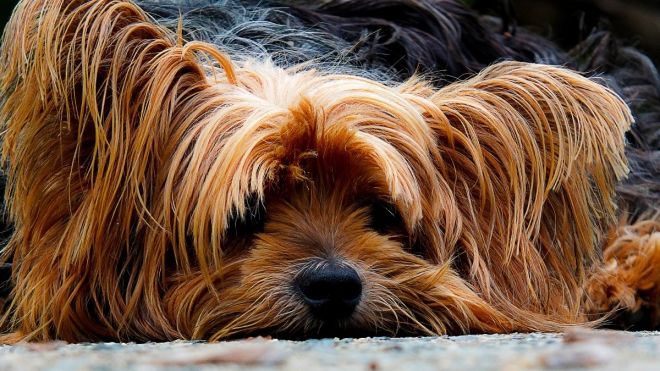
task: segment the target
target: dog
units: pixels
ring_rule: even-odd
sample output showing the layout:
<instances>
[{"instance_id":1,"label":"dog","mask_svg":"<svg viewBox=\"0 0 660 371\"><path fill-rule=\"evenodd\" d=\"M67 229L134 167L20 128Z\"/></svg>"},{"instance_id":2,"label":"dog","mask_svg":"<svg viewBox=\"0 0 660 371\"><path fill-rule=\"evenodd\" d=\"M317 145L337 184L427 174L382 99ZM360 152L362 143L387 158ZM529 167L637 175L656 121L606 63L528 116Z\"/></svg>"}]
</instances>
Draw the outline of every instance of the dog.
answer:
<instances>
[{"instance_id":1,"label":"dog","mask_svg":"<svg viewBox=\"0 0 660 371\"><path fill-rule=\"evenodd\" d=\"M203 339L213 340L262 335L292 338L331 336L422 335L561 330L569 325L593 323L617 306L652 308L660 275L657 223L645 205L643 224L616 229L622 216L617 187L629 172L625 135L634 120L629 107L614 91L567 68L509 60L486 67L470 78L446 84L416 76L400 79L408 67L370 65L350 37L308 27L295 10L249 8L229 2L215 9L233 10L251 20L220 31L209 26L184 27L185 18L156 20L160 11L170 15L167 4L110 0L24 0L16 10L5 34L0 59L6 70L0 75L2 142L7 181L7 212L14 229L2 254L11 264L13 287L4 311L2 343L59 339L70 341ZM267 32L253 38L243 24ZM646 169L639 168L640 179L654 180ZM624 246L611 251L602 258L603 246ZM613 283L626 295L607 292ZM269 13L288 21L273 22Z\"/></svg>"}]
</instances>

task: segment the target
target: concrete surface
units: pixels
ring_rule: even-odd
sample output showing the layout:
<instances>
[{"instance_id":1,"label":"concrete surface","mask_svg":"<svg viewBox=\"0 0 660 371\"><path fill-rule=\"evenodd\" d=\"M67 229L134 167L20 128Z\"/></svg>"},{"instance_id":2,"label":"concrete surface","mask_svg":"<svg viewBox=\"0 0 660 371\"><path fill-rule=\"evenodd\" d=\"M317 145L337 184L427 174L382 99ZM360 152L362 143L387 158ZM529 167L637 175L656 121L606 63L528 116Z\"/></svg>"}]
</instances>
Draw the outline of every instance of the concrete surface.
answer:
<instances>
[{"instance_id":1,"label":"concrete surface","mask_svg":"<svg viewBox=\"0 0 660 371\"><path fill-rule=\"evenodd\" d=\"M282 370L303 371L326 370L538 370L565 369L626 370L660 370L660 332L642 332L634 333L603 331L575 330L565 334L525 334L389 339L382 338L313 340L302 342L256 339L214 344L183 342L155 344L78 344L68 345L63 343L29 344L14 346L0 346L0 370L161 370L217 370Z\"/></svg>"}]
</instances>

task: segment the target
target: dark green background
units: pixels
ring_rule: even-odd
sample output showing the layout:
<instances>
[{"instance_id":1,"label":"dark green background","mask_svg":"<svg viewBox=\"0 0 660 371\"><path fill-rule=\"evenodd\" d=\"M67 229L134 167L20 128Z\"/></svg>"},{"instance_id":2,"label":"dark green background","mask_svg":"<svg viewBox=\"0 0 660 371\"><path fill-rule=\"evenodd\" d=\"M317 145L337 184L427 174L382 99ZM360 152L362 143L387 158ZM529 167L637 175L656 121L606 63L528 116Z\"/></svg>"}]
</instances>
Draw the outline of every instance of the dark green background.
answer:
<instances>
[{"instance_id":1,"label":"dark green background","mask_svg":"<svg viewBox=\"0 0 660 371\"><path fill-rule=\"evenodd\" d=\"M15 5L18 1L16 0L0 0L0 28L3 29L5 24L8 20L13 9Z\"/></svg>"},{"instance_id":2,"label":"dark green background","mask_svg":"<svg viewBox=\"0 0 660 371\"><path fill-rule=\"evenodd\" d=\"M463 0L464 2L471 3L485 11L495 3L511 3L515 5L518 23L531 28L538 33L551 38L565 48L569 48L581 40L596 26L604 26L612 31L630 45L634 45L651 56L656 62L660 60L660 0Z\"/></svg>"},{"instance_id":3,"label":"dark green background","mask_svg":"<svg viewBox=\"0 0 660 371\"><path fill-rule=\"evenodd\" d=\"M616 34L653 56L656 61L660 61L660 0L484 0L462 0L478 7L483 11L492 11L496 3L514 3L517 10L517 17L521 25L530 25L537 31L546 36L550 36L565 47L575 44L589 29L606 18ZM0 28L4 29L4 25L18 0L0 0ZM581 17L583 26L579 27Z\"/></svg>"}]
</instances>

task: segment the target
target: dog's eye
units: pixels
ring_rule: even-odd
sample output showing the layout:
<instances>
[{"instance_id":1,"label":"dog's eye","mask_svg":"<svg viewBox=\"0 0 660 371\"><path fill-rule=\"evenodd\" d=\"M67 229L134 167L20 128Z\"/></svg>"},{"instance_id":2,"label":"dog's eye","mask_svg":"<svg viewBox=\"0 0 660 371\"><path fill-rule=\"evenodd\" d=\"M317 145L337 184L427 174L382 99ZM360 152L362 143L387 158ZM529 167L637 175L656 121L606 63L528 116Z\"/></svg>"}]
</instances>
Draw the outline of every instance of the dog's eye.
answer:
<instances>
[{"instance_id":1,"label":"dog's eye","mask_svg":"<svg viewBox=\"0 0 660 371\"><path fill-rule=\"evenodd\" d=\"M401 216L395 206L385 201L377 201L370 204L370 227L380 234L385 234L400 230L403 225Z\"/></svg>"},{"instance_id":2,"label":"dog's eye","mask_svg":"<svg viewBox=\"0 0 660 371\"><path fill-rule=\"evenodd\" d=\"M235 215L232 216L229 222L229 227L226 234L228 239L243 238L250 239L256 234L263 232L266 219L266 210L264 205L260 203L253 203L248 206L246 214L242 217Z\"/></svg>"}]
</instances>

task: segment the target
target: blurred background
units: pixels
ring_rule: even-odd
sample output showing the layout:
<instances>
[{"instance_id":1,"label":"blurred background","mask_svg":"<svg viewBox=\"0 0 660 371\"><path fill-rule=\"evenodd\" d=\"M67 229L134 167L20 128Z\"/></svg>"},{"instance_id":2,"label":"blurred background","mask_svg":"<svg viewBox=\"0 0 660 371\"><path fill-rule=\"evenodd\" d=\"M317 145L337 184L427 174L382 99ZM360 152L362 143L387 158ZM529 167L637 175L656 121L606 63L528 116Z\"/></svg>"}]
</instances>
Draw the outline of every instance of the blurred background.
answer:
<instances>
[{"instance_id":1,"label":"blurred background","mask_svg":"<svg viewBox=\"0 0 660 371\"><path fill-rule=\"evenodd\" d=\"M4 30L4 27L9 18L11 14L12 10L18 1L19 0L0 0L0 29Z\"/></svg>"},{"instance_id":2,"label":"blurred background","mask_svg":"<svg viewBox=\"0 0 660 371\"><path fill-rule=\"evenodd\" d=\"M660 60L660 0L461 0L486 13L501 14L513 11L519 25L529 26L534 31L550 38L566 48L578 43L593 27L606 27L612 30L618 36L628 43L634 45L653 57L656 62ZM4 29L5 24L18 0L0 0L0 28Z\"/></svg>"},{"instance_id":3,"label":"blurred background","mask_svg":"<svg viewBox=\"0 0 660 371\"><path fill-rule=\"evenodd\" d=\"M508 9L513 8L513 15L520 26L524 26L556 42L565 48L570 48L583 39L595 27L607 29L612 31L627 44L635 46L649 55L658 63L660 59L660 0L463 0L483 12L500 15Z\"/></svg>"}]
</instances>

